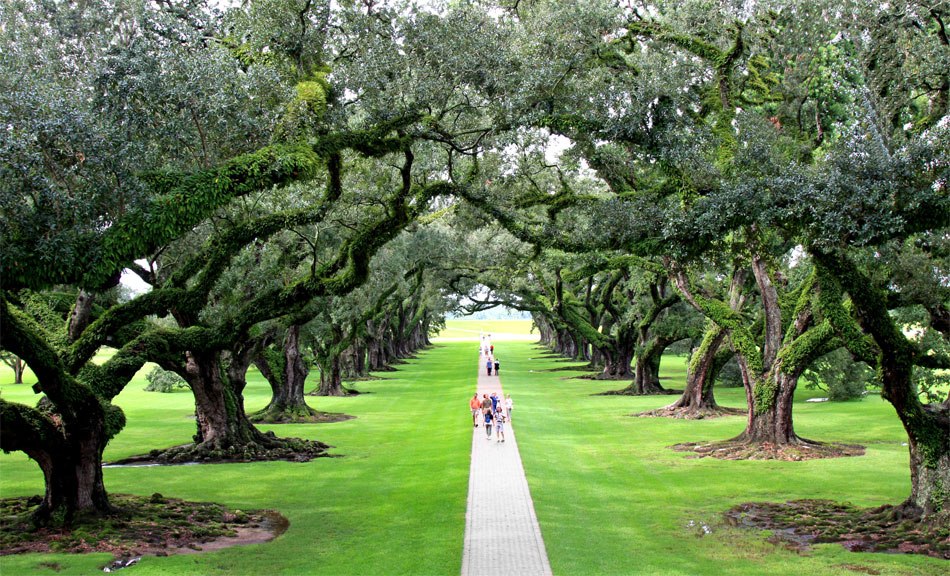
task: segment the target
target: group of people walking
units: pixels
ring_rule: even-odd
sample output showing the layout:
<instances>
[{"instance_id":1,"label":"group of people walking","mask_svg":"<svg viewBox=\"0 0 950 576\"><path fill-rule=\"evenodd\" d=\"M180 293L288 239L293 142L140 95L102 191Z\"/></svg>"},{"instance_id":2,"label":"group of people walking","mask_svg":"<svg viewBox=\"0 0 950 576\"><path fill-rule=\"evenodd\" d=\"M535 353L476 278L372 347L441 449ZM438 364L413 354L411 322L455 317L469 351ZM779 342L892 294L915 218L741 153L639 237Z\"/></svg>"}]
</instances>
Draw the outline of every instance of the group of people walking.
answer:
<instances>
[{"instance_id":1,"label":"group of people walking","mask_svg":"<svg viewBox=\"0 0 950 576\"><path fill-rule=\"evenodd\" d=\"M473 426L477 428L480 424L484 426L487 440L491 438L493 427L495 431L496 442L504 442L504 424L510 420L513 403L509 393L503 400L496 394L483 394L480 400L476 392L470 401L470 405L473 422Z\"/></svg>"},{"instance_id":2,"label":"group of people walking","mask_svg":"<svg viewBox=\"0 0 950 576\"><path fill-rule=\"evenodd\" d=\"M486 337L484 334L481 338L481 343L479 349L480 356L486 356L486 360L485 364L488 376L491 376L493 369L496 376L498 376L500 365L496 357L494 357L494 347L491 343L490 334Z\"/></svg>"}]
</instances>

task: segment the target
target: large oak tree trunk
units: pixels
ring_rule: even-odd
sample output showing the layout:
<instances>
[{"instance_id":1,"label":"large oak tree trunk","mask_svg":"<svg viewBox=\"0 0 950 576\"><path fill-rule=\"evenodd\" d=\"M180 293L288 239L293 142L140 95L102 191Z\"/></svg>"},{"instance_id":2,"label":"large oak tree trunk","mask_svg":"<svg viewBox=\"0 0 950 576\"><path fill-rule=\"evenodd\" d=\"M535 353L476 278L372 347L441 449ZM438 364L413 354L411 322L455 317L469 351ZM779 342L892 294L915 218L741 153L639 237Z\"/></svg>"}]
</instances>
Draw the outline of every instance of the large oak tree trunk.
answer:
<instances>
[{"instance_id":1,"label":"large oak tree trunk","mask_svg":"<svg viewBox=\"0 0 950 576\"><path fill-rule=\"evenodd\" d=\"M342 385L341 362L339 356L334 356L324 361L321 365L321 375L319 387L314 394L318 396L345 396L345 391Z\"/></svg>"},{"instance_id":2,"label":"large oak tree trunk","mask_svg":"<svg viewBox=\"0 0 950 576\"><path fill-rule=\"evenodd\" d=\"M714 326L708 329L699 348L695 350L689 364L685 390L677 401L657 411L687 419L695 419L728 414L737 414L743 411L720 407L716 401L713 390L715 380L720 370L733 355L732 351L722 346L727 333L718 327Z\"/></svg>"},{"instance_id":3,"label":"large oak tree trunk","mask_svg":"<svg viewBox=\"0 0 950 576\"><path fill-rule=\"evenodd\" d=\"M950 451L946 450L932 454L910 435L909 441L911 480L911 493L904 505L918 510L926 517L941 517L944 526L950 525L950 498L947 487L950 486ZM939 432L950 437L950 427L944 426Z\"/></svg>"},{"instance_id":4,"label":"large oak tree trunk","mask_svg":"<svg viewBox=\"0 0 950 576\"><path fill-rule=\"evenodd\" d=\"M281 351L278 355L258 354L255 362L262 374L268 381L272 390L272 399L266 408L251 415L250 419L255 422L282 422L308 420L317 413L307 405L304 396L306 379L309 373L309 369L304 361L300 348L301 325L293 325L288 328Z\"/></svg>"},{"instance_id":5,"label":"large oak tree trunk","mask_svg":"<svg viewBox=\"0 0 950 576\"><path fill-rule=\"evenodd\" d=\"M606 348L601 351L603 356L604 368L600 376L601 378L608 379L627 380L635 376L632 367L634 352L633 346L626 346L620 345L613 349Z\"/></svg>"},{"instance_id":6,"label":"large oak tree trunk","mask_svg":"<svg viewBox=\"0 0 950 576\"><path fill-rule=\"evenodd\" d=\"M641 355L635 358L635 365L634 380L630 387L636 392L634 393L643 395L664 394L669 392L659 383L659 365L661 357L659 354L649 356Z\"/></svg>"},{"instance_id":7,"label":"large oak tree trunk","mask_svg":"<svg viewBox=\"0 0 950 576\"><path fill-rule=\"evenodd\" d=\"M746 429L738 436L734 440L753 443L760 443L767 442L774 445L797 444L804 442L794 432L792 417L792 410L794 391L797 384L797 377L779 373L767 376L775 382L775 400L765 409L756 410L752 386L746 386L747 400L752 408L748 410L747 423Z\"/></svg>"},{"instance_id":8,"label":"large oak tree trunk","mask_svg":"<svg viewBox=\"0 0 950 576\"><path fill-rule=\"evenodd\" d=\"M248 420L243 407L243 397L235 391L225 379L221 371L220 352L188 352L185 378L192 390L196 401L196 410L197 432L194 439L196 444L202 451L225 450L244 444L260 440L263 436Z\"/></svg>"}]
</instances>

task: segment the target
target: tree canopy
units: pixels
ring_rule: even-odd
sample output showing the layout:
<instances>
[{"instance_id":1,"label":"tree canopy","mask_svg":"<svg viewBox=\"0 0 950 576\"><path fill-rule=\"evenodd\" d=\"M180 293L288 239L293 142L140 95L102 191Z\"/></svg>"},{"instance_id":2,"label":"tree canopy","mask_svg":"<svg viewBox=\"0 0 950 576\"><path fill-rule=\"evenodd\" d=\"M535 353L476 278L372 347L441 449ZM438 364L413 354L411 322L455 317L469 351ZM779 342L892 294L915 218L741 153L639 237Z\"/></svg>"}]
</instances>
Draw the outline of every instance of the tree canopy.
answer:
<instances>
[{"instance_id":1,"label":"tree canopy","mask_svg":"<svg viewBox=\"0 0 950 576\"><path fill-rule=\"evenodd\" d=\"M312 416L301 395L309 361L321 372L320 395L342 394L341 373L363 375L419 348L446 312L504 305L531 313L548 344L601 368L602 376L634 381L621 393L663 393L656 373L664 350L678 344L691 352L687 391L667 411L717 411L711 386L724 362L735 356L748 397L747 430L717 448L745 455L779 451L836 456L848 449L796 435L790 404L799 379L819 358L840 350L875 369L908 434L913 486L906 507L934 523L946 519L950 464L950 403L932 384L950 365L950 297L947 238L950 215L950 50L947 6L932 3L652 2L330 2L271 0L226 7L200 1L67 3L27 0L2 5L0 35L11 49L0 55L0 215L0 348L25 361L39 378L37 407L1 401L3 450L23 450L41 465L49 487L38 517L110 508L100 471L102 448L125 424L112 400L146 361L181 375L196 396L196 443L168 458L252 459L291 452L319 455L322 446L262 435L243 412L244 374L255 363L274 388L273 409ZM125 268L142 276L152 290L127 301L110 293ZM101 367L91 359L105 345L117 350ZM56 306L36 304L56 293Z\"/></svg>"}]
</instances>

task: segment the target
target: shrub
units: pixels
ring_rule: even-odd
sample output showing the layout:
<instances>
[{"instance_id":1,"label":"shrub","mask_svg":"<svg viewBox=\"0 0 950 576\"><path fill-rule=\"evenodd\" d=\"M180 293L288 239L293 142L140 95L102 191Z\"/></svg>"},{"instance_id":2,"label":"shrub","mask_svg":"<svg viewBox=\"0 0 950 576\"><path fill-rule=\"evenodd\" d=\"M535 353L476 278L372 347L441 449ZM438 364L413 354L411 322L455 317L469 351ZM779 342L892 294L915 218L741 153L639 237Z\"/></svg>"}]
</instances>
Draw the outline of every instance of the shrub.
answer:
<instances>
[{"instance_id":1,"label":"shrub","mask_svg":"<svg viewBox=\"0 0 950 576\"><path fill-rule=\"evenodd\" d=\"M145 376L149 383L144 391L171 392L187 388L187 383L178 375L173 372L165 370L156 366Z\"/></svg>"},{"instance_id":2,"label":"shrub","mask_svg":"<svg viewBox=\"0 0 950 576\"><path fill-rule=\"evenodd\" d=\"M743 383L740 368L734 355L722 368L716 378L716 385L722 387L728 388L735 387L742 387Z\"/></svg>"},{"instance_id":3,"label":"shrub","mask_svg":"<svg viewBox=\"0 0 950 576\"><path fill-rule=\"evenodd\" d=\"M863 362L856 362L844 348L840 348L817 359L805 374L806 388L823 390L827 392L830 400L836 401L861 398L868 387L877 385L876 372Z\"/></svg>"}]
</instances>

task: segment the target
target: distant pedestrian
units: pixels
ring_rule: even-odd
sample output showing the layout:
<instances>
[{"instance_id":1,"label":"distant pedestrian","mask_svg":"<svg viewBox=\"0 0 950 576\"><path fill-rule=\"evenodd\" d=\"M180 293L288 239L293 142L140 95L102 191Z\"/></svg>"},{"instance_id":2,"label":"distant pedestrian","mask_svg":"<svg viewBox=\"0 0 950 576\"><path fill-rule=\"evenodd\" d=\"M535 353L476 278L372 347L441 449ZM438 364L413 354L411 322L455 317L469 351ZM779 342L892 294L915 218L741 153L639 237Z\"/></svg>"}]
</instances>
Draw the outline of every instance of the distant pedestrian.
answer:
<instances>
[{"instance_id":1,"label":"distant pedestrian","mask_svg":"<svg viewBox=\"0 0 950 576\"><path fill-rule=\"evenodd\" d=\"M505 442L504 433L504 423L506 419L504 414L502 410L499 410L494 417L494 423L496 435L496 441L501 442Z\"/></svg>"},{"instance_id":2,"label":"distant pedestrian","mask_svg":"<svg viewBox=\"0 0 950 576\"><path fill-rule=\"evenodd\" d=\"M473 427L477 427L477 415L481 407L481 403L478 398L477 393L475 393L470 401L470 406L473 422Z\"/></svg>"},{"instance_id":3,"label":"distant pedestrian","mask_svg":"<svg viewBox=\"0 0 950 576\"><path fill-rule=\"evenodd\" d=\"M508 418L509 420L511 417L511 411L513 407L513 402L510 394L507 394L506 397L505 402L505 406Z\"/></svg>"},{"instance_id":4,"label":"distant pedestrian","mask_svg":"<svg viewBox=\"0 0 950 576\"><path fill-rule=\"evenodd\" d=\"M499 373L499 369L500 365L498 360L496 358L494 362L494 367L495 375L497 376Z\"/></svg>"},{"instance_id":5,"label":"distant pedestrian","mask_svg":"<svg viewBox=\"0 0 950 576\"><path fill-rule=\"evenodd\" d=\"M490 439L491 435L492 427L493 415L491 411L489 411L484 413L484 419L486 434L486 438Z\"/></svg>"},{"instance_id":6,"label":"distant pedestrian","mask_svg":"<svg viewBox=\"0 0 950 576\"><path fill-rule=\"evenodd\" d=\"M492 354L493 354L493 345L490 345L489 348L489 353Z\"/></svg>"},{"instance_id":7,"label":"distant pedestrian","mask_svg":"<svg viewBox=\"0 0 950 576\"><path fill-rule=\"evenodd\" d=\"M486 362L487 375L490 376L492 375L493 362L490 356Z\"/></svg>"}]
</instances>

